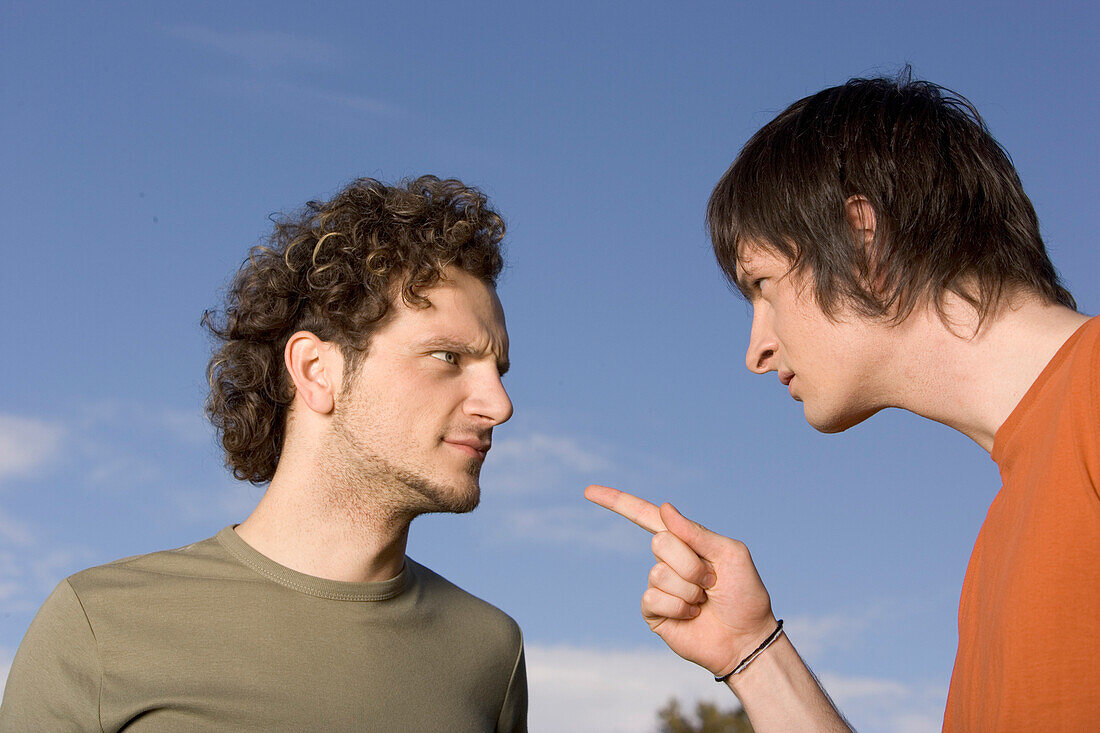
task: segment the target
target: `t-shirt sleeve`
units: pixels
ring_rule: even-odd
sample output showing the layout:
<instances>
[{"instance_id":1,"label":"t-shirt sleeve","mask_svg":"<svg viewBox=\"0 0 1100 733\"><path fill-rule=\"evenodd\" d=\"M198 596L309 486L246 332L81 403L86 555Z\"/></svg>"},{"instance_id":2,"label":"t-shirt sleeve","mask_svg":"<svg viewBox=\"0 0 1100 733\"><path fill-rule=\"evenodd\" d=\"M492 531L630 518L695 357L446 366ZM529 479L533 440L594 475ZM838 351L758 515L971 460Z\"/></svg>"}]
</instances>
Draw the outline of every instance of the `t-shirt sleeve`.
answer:
<instances>
[{"instance_id":1,"label":"t-shirt sleeve","mask_svg":"<svg viewBox=\"0 0 1100 733\"><path fill-rule=\"evenodd\" d=\"M528 695L524 651L521 637L516 659L506 695L497 724L497 733L527 733L528 728L527 721Z\"/></svg>"},{"instance_id":2,"label":"t-shirt sleeve","mask_svg":"<svg viewBox=\"0 0 1100 733\"><path fill-rule=\"evenodd\" d=\"M74 589L67 580L61 582L45 602L34 618L13 660L0 709L0 733L31 731L102 731L99 714L101 671L94 635L83 607Z\"/></svg>"}]
</instances>

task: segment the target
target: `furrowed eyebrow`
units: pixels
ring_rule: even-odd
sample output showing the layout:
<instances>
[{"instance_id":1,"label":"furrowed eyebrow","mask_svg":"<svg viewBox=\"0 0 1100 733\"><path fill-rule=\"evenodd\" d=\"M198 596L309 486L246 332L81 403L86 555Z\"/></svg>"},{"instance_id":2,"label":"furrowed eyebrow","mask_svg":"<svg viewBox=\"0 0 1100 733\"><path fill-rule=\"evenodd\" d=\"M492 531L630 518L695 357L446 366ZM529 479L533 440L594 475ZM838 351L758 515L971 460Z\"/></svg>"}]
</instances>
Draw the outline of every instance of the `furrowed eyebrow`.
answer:
<instances>
[{"instance_id":1,"label":"furrowed eyebrow","mask_svg":"<svg viewBox=\"0 0 1100 733\"><path fill-rule=\"evenodd\" d=\"M447 338L440 338L426 341L420 344L420 348L435 351L449 351L462 355L472 357L482 357L482 352L469 346L467 343ZM510 367L510 362L506 359L497 361L498 374L503 377Z\"/></svg>"},{"instance_id":2,"label":"furrowed eyebrow","mask_svg":"<svg viewBox=\"0 0 1100 733\"><path fill-rule=\"evenodd\" d=\"M755 295L754 289L750 281L752 276L744 268L739 266L736 271L736 275L733 279L733 283L744 299L751 301Z\"/></svg>"}]
</instances>

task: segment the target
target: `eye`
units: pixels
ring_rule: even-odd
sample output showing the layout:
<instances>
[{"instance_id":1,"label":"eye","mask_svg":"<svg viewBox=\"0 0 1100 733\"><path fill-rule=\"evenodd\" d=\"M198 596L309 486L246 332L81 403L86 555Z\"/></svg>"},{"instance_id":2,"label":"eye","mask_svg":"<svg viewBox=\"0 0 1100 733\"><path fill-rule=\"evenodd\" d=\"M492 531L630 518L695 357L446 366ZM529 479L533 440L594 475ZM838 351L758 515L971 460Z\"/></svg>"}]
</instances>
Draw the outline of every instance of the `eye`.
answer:
<instances>
[{"instance_id":1,"label":"eye","mask_svg":"<svg viewBox=\"0 0 1100 733\"><path fill-rule=\"evenodd\" d=\"M432 357L440 360L452 365L458 365L459 356L455 352L449 351L435 351L430 354Z\"/></svg>"}]
</instances>

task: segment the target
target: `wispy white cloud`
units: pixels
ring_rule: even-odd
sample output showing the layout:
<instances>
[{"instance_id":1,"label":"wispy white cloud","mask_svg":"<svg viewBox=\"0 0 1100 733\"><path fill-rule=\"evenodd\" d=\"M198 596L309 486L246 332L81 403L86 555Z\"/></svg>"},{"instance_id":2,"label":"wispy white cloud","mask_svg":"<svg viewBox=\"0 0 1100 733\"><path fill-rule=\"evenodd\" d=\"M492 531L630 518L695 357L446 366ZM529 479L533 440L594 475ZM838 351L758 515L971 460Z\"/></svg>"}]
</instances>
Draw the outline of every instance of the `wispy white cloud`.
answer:
<instances>
[{"instance_id":1,"label":"wispy white cloud","mask_svg":"<svg viewBox=\"0 0 1100 733\"><path fill-rule=\"evenodd\" d=\"M146 432L170 436L187 443L200 443L209 440L212 435L212 429L200 407L184 409L143 404L121 400L101 400L81 406L76 412L70 422L92 432L103 425L126 425L140 427Z\"/></svg>"},{"instance_id":2,"label":"wispy white cloud","mask_svg":"<svg viewBox=\"0 0 1100 733\"><path fill-rule=\"evenodd\" d=\"M336 47L330 43L282 31L260 30L225 30L190 24L181 24L170 27L168 31L171 35L199 46L239 60L256 69L266 69L291 65L328 66L336 62L340 55Z\"/></svg>"},{"instance_id":3,"label":"wispy white cloud","mask_svg":"<svg viewBox=\"0 0 1100 733\"><path fill-rule=\"evenodd\" d=\"M494 443L493 454L499 459L532 463L555 462L566 468L580 472L607 470L612 466L605 457L585 448L575 439L569 436L551 435L539 432L533 432L525 436L516 438L507 438Z\"/></svg>"},{"instance_id":4,"label":"wispy white cloud","mask_svg":"<svg viewBox=\"0 0 1100 733\"><path fill-rule=\"evenodd\" d=\"M262 103L269 103L273 100L291 100L299 107L311 110L311 114L331 114L335 112L350 113L350 118L359 119L361 115L394 119L407 119L412 115L404 106L377 97L353 91L322 88L312 83L302 83L270 78L266 75L254 74L250 75L228 74L220 78L205 80L214 92L237 99L246 98Z\"/></svg>"},{"instance_id":5,"label":"wispy white cloud","mask_svg":"<svg viewBox=\"0 0 1100 733\"><path fill-rule=\"evenodd\" d=\"M242 74L233 72L213 82L216 88L238 97L243 94L270 99L293 100L295 104L316 108L338 109L378 117L400 118L409 116L407 110L398 104L355 91L320 88L314 83L291 82L285 78L291 71L335 67L345 56L336 45L326 41L281 31L257 30L225 30L190 24L179 24L166 29L168 34L196 46L242 62L249 68ZM269 73L277 69L281 72L279 76Z\"/></svg>"},{"instance_id":6,"label":"wispy white cloud","mask_svg":"<svg viewBox=\"0 0 1100 733\"><path fill-rule=\"evenodd\" d=\"M871 625L878 615L875 609L871 608L858 614L846 613L838 613L815 617L805 616L788 616L785 621L786 634L795 644L804 658L819 657L828 649L849 648L862 632Z\"/></svg>"},{"instance_id":7,"label":"wispy white cloud","mask_svg":"<svg viewBox=\"0 0 1100 733\"><path fill-rule=\"evenodd\" d=\"M849 677L826 673L819 675L822 685L857 730L890 733L930 733L941 730L947 692L946 685L928 684L908 684L894 680L860 677Z\"/></svg>"},{"instance_id":8,"label":"wispy white cloud","mask_svg":"<svg viewBox=\"0 0 1100 733\"><path fill-rule=\"evenodd\" d=\"M65 436L65 429L58 424L43 420L7 414L0 414L0 483L9 478L27 476L40 469L58 456Z\"/></svg>"},{"instance_id":9,"label":"wispy white cloud","mask_svg":"<svg viewBox=\"0 0 1100 733\"><path fill-rule=\"evenodd\" d=\"M530 730L534 733L568 730L574 733L622 733L655 730L656 712L671 697L676 697L688 711L699 701L710 701L722 708L737 708L739 703L729 691L715 684L706 671L662 649L646 648L626 649L528 643L527 650L530 697ZM946 690L935 686L910 685L897 680L849 677L827 674L822 676L824 686L858 730L886 733L914 733L939 730Z\"/></svg>"},{"instance_id":10,"label":"wispy white cloud","mask_svg":"<svg viewBox=\"0 0 1100 733\"><path fill-rule=\"evenodd\" d=\"M10 517L7 513L0 509L0 544L12 546L25 547L32 544L35 535L34 530L28 523Z\"/></svg>"},{"instance_id":11,"label":"wispy white cloud","mask_svg":"<svg viewBox=\"0 0 1100 733\"><path fill-rule=\"evenodd\" d=\"M237 481L227 475L221 479L199 488L191 487L175 488L167 498L176 516L185 522L206 527L213 525L220 526L241 521L253 511L265 492L265 487Z\"/></svg>"},{"instance_id":12,"label":"wispy white cloud","mask_svg":"<svg viewBox=\"0 0 1100 733\"><path fill-rule=\"evenodd\" d=\"M496 491L520 494L559 492L566 486L575 487L579 491L594 473L611 471L613 463L595 450L585 446L576 438L565 435L554 435L541 432L532 432L524 435L496 439L482 473L482 483Z\"/></svg>"},{"instance_id":13,"label":"wispy white cloud","mask_svg":"<svg viewBox=\"0 0 1100 733\"><path fill-rule=\"evenodd\" d=\"M655 729L656 710L673 695L690 708L699 700L710 700L724 707L737 707L737 700L731 695L723 695L705 671L680 659L670 652L657 649L586 648L578 646L527 644L527 659L530 696L530 730L534 733L569 731L573 733L633 733Z\"/></svg>"},{"instance_id":14,"label":"wispy white cloud","mask_svg":"<svg viewBox=\"0 0 1100 733\"><path fill-rule=\"evenodd\" d=\"M86 548L76 546L46 547L42 542L33 541L26 547L0 549L0 614L32 613L63 577L93 562L94 554Z\"/></svg>"},{"instance_id":15,"label":"wispy white cloud","mask_svg":"<svg viewBox=\"0 0 1100 733\"><path fill-rule=\"evenodd\" d=\"M154 427L159 427L178 438L182 442L193 444L201 444L211 442L214 430L200 409L188 410L165 408L153 411L149 415L150 420Z\"/></svg>"},{"instance_id":16,"label":"wispy white cloud","mask_svg":"<svg viewBox=\"0 0 1100 733\"><path fill-rule=\"evenodd\" d=\"M608 518L586 506L581 505L509 510L500 526L508 538L528 542L544 542L596 548L615 552L635 553L648 547L648 541L643 530L623 521L608 521Z\"/></svg>"},{"instance_id":17,"label":"wispy white cloud","mask_svg":"<svg viewBox=\"0 0 1100 733\"><path fill-rule=\"evenodd\" d=\"M101 401L76 407L71 414L50 420L0 413L0 486L11 485L14 480L38 481L63 472L71 486L107 490L120 490L163 483L169 479L164 459L179 452L180 447L194 447L214 443L213 431L198 408L190 410L128 403L124 401ZM10 518L0 513L0 540L19 544L26 531Z\"/></svg>"}]
</instances>

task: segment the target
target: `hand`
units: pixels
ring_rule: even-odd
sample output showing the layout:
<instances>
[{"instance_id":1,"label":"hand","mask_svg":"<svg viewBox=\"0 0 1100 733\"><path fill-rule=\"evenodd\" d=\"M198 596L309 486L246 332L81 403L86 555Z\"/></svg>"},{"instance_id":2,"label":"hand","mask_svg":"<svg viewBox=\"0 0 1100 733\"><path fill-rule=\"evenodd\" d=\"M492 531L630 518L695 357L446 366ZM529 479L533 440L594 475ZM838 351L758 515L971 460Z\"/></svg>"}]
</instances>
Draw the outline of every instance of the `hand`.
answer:
<instances>
[{"instance_id":1,"label":"hand","mask_svg":"<svg viewBox=\"0 0 1100 733\"><path fill-rule=\"evenodd\" d=\"M585 489L587 499L628 519L653 534L652 547L657 562L649 573L649 586L642 597L642 614L649 626L677 654L704 667L719 676L728 672L772 633L776 624L768 595L745 544L713 532L683 516L669 502L659 506L612 488L593 485Z\"/></svg>"}]
</instances>

